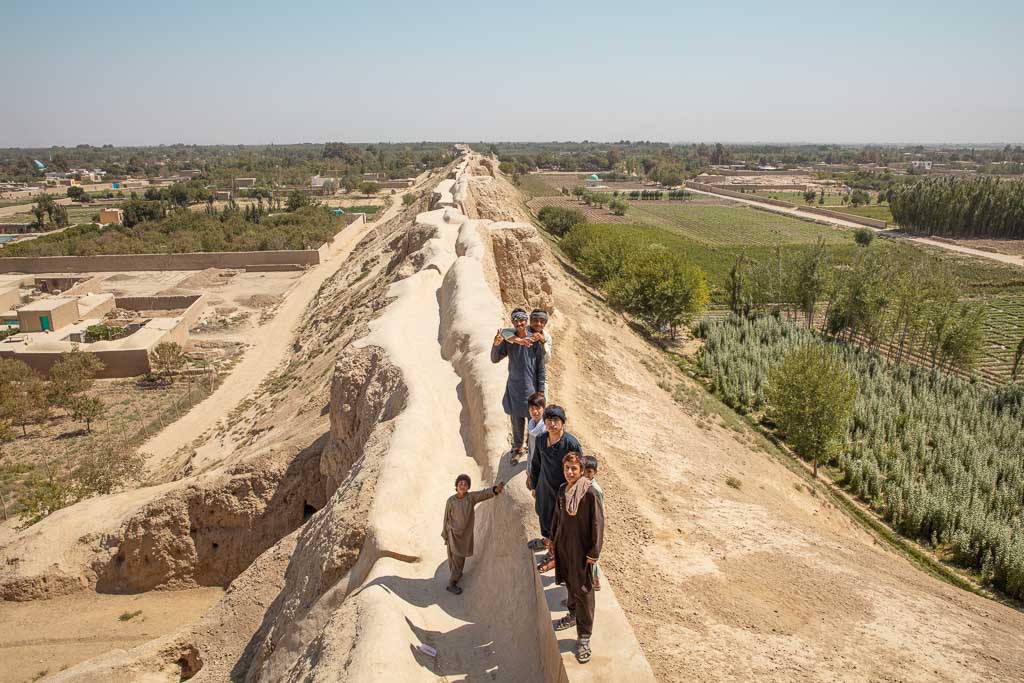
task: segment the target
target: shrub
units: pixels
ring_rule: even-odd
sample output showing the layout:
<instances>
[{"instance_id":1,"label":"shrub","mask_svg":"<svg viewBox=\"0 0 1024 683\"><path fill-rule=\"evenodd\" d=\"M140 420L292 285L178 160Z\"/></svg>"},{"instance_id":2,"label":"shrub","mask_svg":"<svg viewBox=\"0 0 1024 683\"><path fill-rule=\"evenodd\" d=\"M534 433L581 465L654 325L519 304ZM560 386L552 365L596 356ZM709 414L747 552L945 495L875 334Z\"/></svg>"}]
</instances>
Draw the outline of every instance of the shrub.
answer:
<instances>
[{"instance_id":1,"label":"shrub","mask_svg":"<svg viewBox=\"0 0 1024 683\"><path fill-rule=\"evenodd\" d=\"M875 232L868 228L859 228L854 231L854 240L858 245L866 247L871 244L875 237Z\"/></svg>"},{"instance_id":2,"label":"shrub","mask_svg":"<svg viewBox=\"0 0 1024 683\"><path fill-rule=\"evenodd\" d=\"M635 315L657 333L670 332L674 338L678 326L686 323L706 308L709 301L709 289L704 273L661 245L655 244L642 248L631 249L618 273L607 284L609 302L614 306Z\"/></svg>"},{"instance_id":3,"label":"shrub","mask_svg":"<svg viewBox=\"0 0 1024 683\"><path fill-rule=\"evenodd\" d=\"M538 212L538 219L545 229L552 234L559 237L563 237L575 226L584 223L586 219L583 213L576 209L553 206L545 206Z\"/></svg>"}]
</instances>

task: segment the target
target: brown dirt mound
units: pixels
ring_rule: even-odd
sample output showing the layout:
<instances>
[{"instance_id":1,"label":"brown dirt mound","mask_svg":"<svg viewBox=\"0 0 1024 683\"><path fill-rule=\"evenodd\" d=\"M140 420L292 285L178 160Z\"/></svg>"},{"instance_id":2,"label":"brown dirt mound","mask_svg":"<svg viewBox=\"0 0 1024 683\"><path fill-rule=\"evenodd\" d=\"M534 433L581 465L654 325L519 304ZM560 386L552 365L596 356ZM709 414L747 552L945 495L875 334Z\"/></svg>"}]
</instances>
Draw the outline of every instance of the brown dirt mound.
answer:
<instances>
[{"instance_id":1,"label":"brown dirt mound","mask_svg":"<svg viewBox=\"0 0 1024 683\"><path fill-rule=\"evenodd\" d=\"M257 294L247 297L241 297L234 300L238 303L244 306L252 308L262 308L276 305L282 301L282 297L276 295L262 294Z\"/></svg>"},{"instance_id":2,"label":"brown dirt mound","mask_svg":"<svg viewBox=\"0 0 1024 683\"><path fill-rule=\"evenodd\" d=\"M228 269L208 268L180 280L175 286L177 288L186 288L200 289L218 286L225 284L228 278L232 278L240 272L235 270Z\"/></svg>"}]
</instances>

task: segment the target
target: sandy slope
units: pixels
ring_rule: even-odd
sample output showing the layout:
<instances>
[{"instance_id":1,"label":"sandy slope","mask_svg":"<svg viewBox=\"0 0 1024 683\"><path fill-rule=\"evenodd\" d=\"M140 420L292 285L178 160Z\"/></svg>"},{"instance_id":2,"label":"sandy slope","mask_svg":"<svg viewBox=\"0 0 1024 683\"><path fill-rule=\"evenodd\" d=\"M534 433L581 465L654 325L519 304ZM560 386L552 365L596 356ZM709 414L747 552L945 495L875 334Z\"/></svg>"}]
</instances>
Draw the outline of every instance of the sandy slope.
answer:
<instances>
[{"instance_id":1,"label":"sandy slope","mask_svg":"<svg viewBox=\"0 0 1024 683\"><path fill-rule=\"evenodd\" d=\"M725 427L718 419L676 402L669 392L685 379L552 259L558 314L552 321L556 352L551 373L555 400L567 408L570 429L603 463L599 477L607 496L608 542L602 561L658 678L667 681L718 680L1024 680L1024 613L938 582L880 544L850 519L812 493L799 477L762 449L752 435ZM739 491L725 484L731 475L743 482Z\"/></svg>"},{"instance_id":2,"label":"sandy slope","mask_svg":"<svg viewBox=\"0 0 1024 683\"><path fill-rule=\"evenodd\" d=\"M149 461L149 471L164 474L181 466L173 456L208 433L241 402L252 395L263 380L285 359L292 346L296 330L308 305L322 284L343 265L353 249L372 229L396 216L402 208L401 196L404 192L395 195L395 201L371 223L347 225L335 238L330 258L307 272L288 294L287 305L281 306L273 319L258 329L242 359L216 391L184 416L149 440L141 449ZM221 461L234 445L208 440L200 445L196 455L190 462L193 471L200 472Z\"/></svg>"},{"instance_id":3,"label":"sandy slope","mask_svg":"<svg viewBox=\"0 0 1024 683\"><path fill-rule=\"evenodd\" d=\"M0 682L24 682L45 671L51 674L113 648L128 648L175 629L195 619L222 597L223 590L219 588L199 588L172 592L152 592L135 595L107 595L85 592L53 599L18 603L0 602L0 620L5 626L0 632ZM76 619L69 619L67 615L76 615Z\"/></svg>"}]
</instances>

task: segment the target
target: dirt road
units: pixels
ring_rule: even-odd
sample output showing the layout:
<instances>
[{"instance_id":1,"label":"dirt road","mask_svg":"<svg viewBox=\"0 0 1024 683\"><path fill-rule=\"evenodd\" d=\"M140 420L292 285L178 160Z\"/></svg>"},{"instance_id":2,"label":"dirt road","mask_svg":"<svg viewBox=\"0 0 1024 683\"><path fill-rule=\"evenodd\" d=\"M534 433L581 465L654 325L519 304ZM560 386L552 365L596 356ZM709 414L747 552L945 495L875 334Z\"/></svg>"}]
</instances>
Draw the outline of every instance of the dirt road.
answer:
<instances>
[{"instance_id":1,"label":"dirt road","mask_svg":"<svg viewBox=\"0 0 1024 683\"><path fill-rule=\"evenodd\" d=\"M868 227L880 233L884 232L889 236L906 240L930 246L990 260L1010 265L1024 267L1024 257L985 251L943 241L891 232ZM744 203L762 209L807 220L810 215L796 209L777 206L754 200L731 197L724 197L729 201ZM812 220L827 223L840 227L849 228L862 228L866 226L834 217L814 214ZM686 188L690 192L723 199L722 195L691 188Z\"/></svg>"},{"instance_id":2,"label":"dirt road","mask_svg":"<svg viewBox=\"0 0 1024 683\"><path fill-rule=\"evenodd\" d=\"M349 225L336 236L329 259L306 272L293 288L273 319L255 330L251 337L252 344L238 364L215 392L193 408L190 412L145 443L141 449L148 462L147 469L153 473L163 473L179 450L209 436L211 430L239 404L256 391L262 381L285 359L292 346L294 333L308 305L322 284L340 268L359 241L376 226L391 219L402 210L402 192L395 195L395 201L371 223ZM193 472L201 472L214 462L215 455L208 452L193 460Z\"/></svg>"}]
</instances>

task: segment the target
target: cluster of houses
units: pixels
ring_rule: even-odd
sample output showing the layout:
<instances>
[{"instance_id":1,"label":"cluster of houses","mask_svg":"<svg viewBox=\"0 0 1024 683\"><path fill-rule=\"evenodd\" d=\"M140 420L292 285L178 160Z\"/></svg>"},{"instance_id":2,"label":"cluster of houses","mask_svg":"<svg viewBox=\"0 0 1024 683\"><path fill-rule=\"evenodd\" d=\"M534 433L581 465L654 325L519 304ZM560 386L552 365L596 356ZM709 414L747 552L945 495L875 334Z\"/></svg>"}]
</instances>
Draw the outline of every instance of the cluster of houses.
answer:
<instances>
[{"instance_id":1,"label":"cluster of houses","mask_svg":"<svg viewBox=\"0 0 1024 683\"><path fill-rule=\"evenodd\" d=\"M44 374L63 354L76 349L95 354L104 364L100 377L129 377L150 372L149 352L160 342L171 341L183 345L187 342L189 329L199 318L205 305L205 297L198 294L181 296L117 297L112 293L99 291L103 278L83 276L22 276L0 285L0 331L7 331L0 338L0 356L19 360ZM95 339L90 335L98 325L118 331L116 335Z\"/></svg>"}]
</instances>

